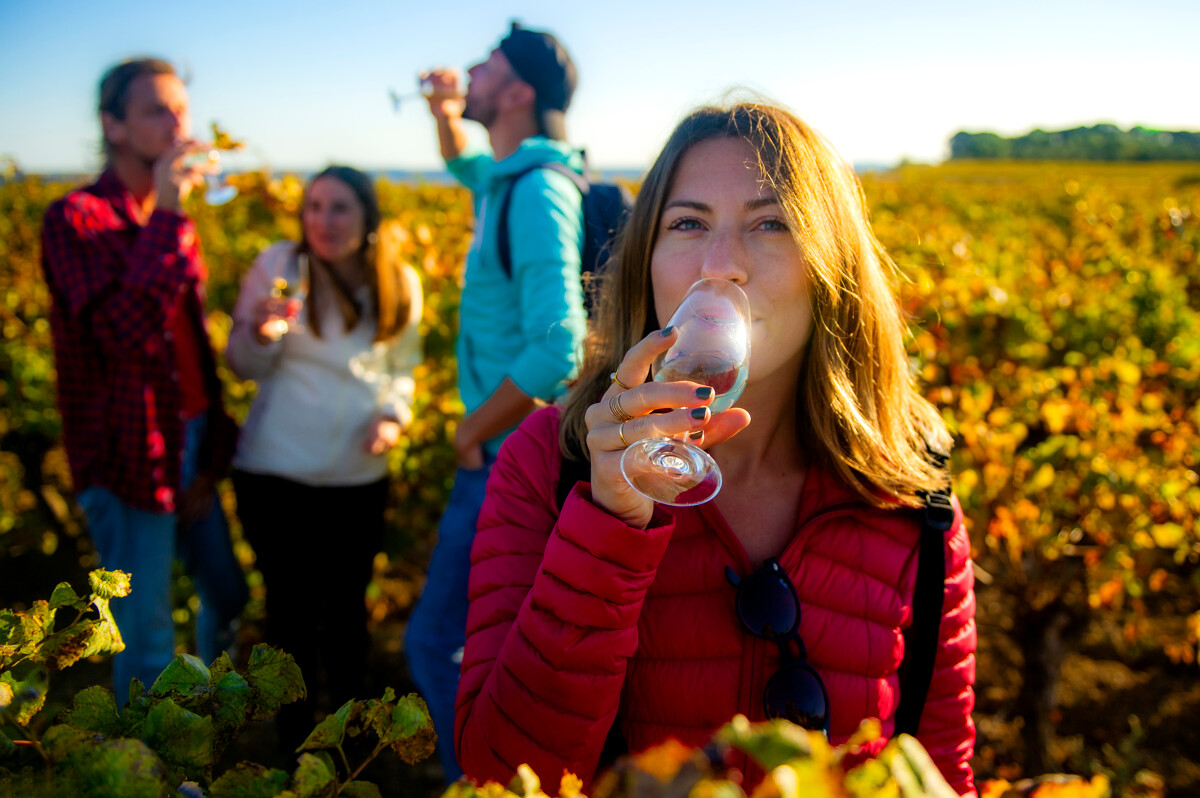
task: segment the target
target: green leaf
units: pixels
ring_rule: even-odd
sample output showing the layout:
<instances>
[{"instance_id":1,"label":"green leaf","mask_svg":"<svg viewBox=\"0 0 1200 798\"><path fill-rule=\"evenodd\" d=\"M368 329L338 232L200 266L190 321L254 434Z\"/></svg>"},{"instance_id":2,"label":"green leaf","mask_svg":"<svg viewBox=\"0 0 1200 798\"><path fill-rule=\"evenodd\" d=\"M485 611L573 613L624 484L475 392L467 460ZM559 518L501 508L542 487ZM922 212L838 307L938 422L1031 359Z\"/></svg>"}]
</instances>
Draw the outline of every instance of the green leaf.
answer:
<instances>
[{"instance_id":1,"label":"green leaf","mask_svg":"<svg viewBox=\"0 0 1200 798\"><path fill-rule=\"evenodd\" d=\"M751 725L745 716L738 715L715 734L715 740L747 753L767 772L795 758L807 759L813 756L813 745L808 732L800 727L785 721L772 721Z\"/></svg>"},{"instance_id":2,"label":"green leaf","mask_svg":"<svg viewBox=\"0 0 1200 798\"><path fill-rule=\"evenodd\" d=\"M48 684L48 675L45 668L36 667L29 670L22 679L18 679L11 671L0 672L0 684L4 685L4 694L8 694L7 705L0 701L0 715L22 725L28 724L33 717L44 706Z\"/></svg>"},{"instance_id":3,"label":"green leaf","mask_svg":"<svg viewBox=\"0 0 1200 798\"><path fill-rule=\"evenodd\" d=\"M161 756L166 763L182 771L183 775L194 778L201 777L213 758L213 724L211 718L198 715L181 707L169 697L151 707L143 725L142 739Z\"/></svg>"},{"instance_id":4,"label":"green leaf","mask_svg":"<svg viewBox=\"0 0 1200 798\"><path fill-rule=\"evenodd\" d=\"M313 755L305 752L299 758L299 763L293 778L292 789L301 798L312 798L336 780L336 772L331 765L331 760Z\"/></svg>"},{"instance_id":5,"label":"green leaf","mask_svg":"<svg viewBox=\"0 0 1200 798\"><path fill-rule=\"evenodd\" d=\"M191 697L209 692L210 686L210 672L200 659L190 654L178 654L156 679L150 689L149 694L153 696L168 696Z\"/></svg>"},{"instance_id":6,"label":"green leaf","mask_svg":"<svg viewBox=\"0 0 1200 798\"><path fill-rule=\"evenodd\" d=\"M214 686L227 674L234 672L234 667L227 653L222 651L218 657L209 665L210 679L210 684Z\"/></svg>"},{"instance_id":7,"label":"green leaf","mask_svg":"<svg viewBox=\"0 0 1200 798\"><path fill-rule=\"evenodd\" d=\"M392 712L392 718L394 729L400 736L405 737L418 734L424 729L431 726L432 722L425 702L417 693L411 693L399 700Z\"/></svg>"},{"instance_id":8,"label":"green leaf","mask_svg":"<svg viewBox=\"0 0 1200 798\"><path fill-rule=\"evenodd\" d=\"M0 611L0 668L8 668L26 659L40 661L39 656L40 648L44 639L53 629L55 611L44 601L36 601L28 612L13 613L9 610Z\"/></svg>"},{"instance_id":9,"label":"green leaf","mask_svg":"<svg viewBox=\"0 0 1200 798\"><path fill-rule=\"evenodd\" d=\"M109 571L102 569L97 569L89 573L89 583L93 594L102 599L108 599L127 596L131 591L130 575L122 571Z\"/></svg>"},{"instance_id":10,"label":"green leaf","mask_svg":"<svg viewBox=\"0 0 1200 798\"><path fill-rule=\"evenodd\" d=\"M109 736L115 731L119 723L119 718L114 695L108 689L98 686L91 686L80 692L74 697L71 708L61 718L63 722L68 723L82 730L94 732Z\"/></svg>"},{"instance_id":11,"label":"green leaf","mask_svg":"<svg viewBox=\"0 0 1200 798\"><path fill-rule=\"evenodd\" d=\"M214 686L212 696L212 715L217 746L220 751L235 737L249 719L254 699L253 692L244 678L235 672L228 672Z\"/></svg>"},{"instance_id":12,"label":"green leaf","mask_svg":"<svg viewBox=\"0 0 1200 798\"><path fill-rule=\"evenodd\" d=\"M13 702L15 681L7 671L0 674L0 712L8 708Z\"/></svg>"},{"instance_id":13,"label":"green leaf","mask_svg":"<svg viewBox=\"0 0 1200 798\"><path fill-rule=\"evenodd\" d=\"M103 741L103 737L97 733L66 724L59 724L50 727L43 735L41 742L43 748L51 759L55 761L60 760L67 756L74 750L80 748L90 748Z\"/></svg>"},{"instance_id":14,"label":"green leaf","mask_svg":"<svg viewBox=\"0 0 1200 798\"><path fill-rule=\"evenodd\" d=\"M38 655L38 659L53 669L62 670L90 655L89 650L93 648L98 629L93 622L84 622L67 627L54 634L47 636Z\"/></svg>"},{"instance_id":15,"label":"green leaf","mask_svg":"<svg viewBox=\"0 0 1200 798\"><path fill-rule=\"evenodd\" d=\"M280 650L264 644L257 644L252 650L244 677L254 692L255 702L252 714L252 720L265 720L274 716L282 705L306 697L307 693L303 677L292 656Z\"/></svg>"},{"instance_id":16,"label":"green leaf","mask_svg":"<svg viewBox=\"0 0 1200 798\"><path fill-rule=\"evenodd\" d=\"M74 607L80 610L86 609L88 603L87 600L79 596L68 582L61 582L55 588L51 595L49 603L50 607L56 609L66 607Z\"/></svg>"},{"instance_id":17,"label":"green leaf","mask_svg":"<svg viewBox=\"0 0 1200 798\"><path fill-rule=\"evenodd\" d=\"M295 750L300 751L309 751L340 747L344 739L348 720L356 702L352 700L347 702L334 713L325 716L300 746Z\"/></svg>"},{"instance_id":18,"label":"green leaf","mask_svg":"<svg viewBox=\"0 0 1200 798\"><path fill-rule=\"evenodd\" d=\"M123 798L160 798L169 791L166 769L159 757L141 740L120 739L74 749L61 765L62 780L60 794L70 795L74 798L108 798L119 795Z\"/></svg>"},{"instance_id":19,"label":"green leaf","mask_svg":"<svg viewBox=\"0 0 1200 798\"><path fill-rule=\"evenodd\" d=\"M360 781L353 781L344 785L341 790L340 795L343 798L383 798L378 786L370 782Z\"/></svg>"},{"instance_id":20,"label":"green leaf","mask_svg":"<svg viewBox=\"0 0 1200 798\"><path fill-rule=\"evenodd\" d=\"M211 785L209 792L210 798L275 798L289 783L289 774L277 769L269 769L260 765L248 762L241 762L226 772Z\"/></svg>"},{"instance_id":21,"label":"green leaf","mask_svg":"<svg viewBox=\"0 0 1200 798\"><path fill-rule=\"evenodd\" d=\"M437 739L425 702L416 693L411 693L398 701L392 712L392 727L387 737L393 750L408 764L414 764L427 758L434 753Z\"/></svg>"}]
</instances>

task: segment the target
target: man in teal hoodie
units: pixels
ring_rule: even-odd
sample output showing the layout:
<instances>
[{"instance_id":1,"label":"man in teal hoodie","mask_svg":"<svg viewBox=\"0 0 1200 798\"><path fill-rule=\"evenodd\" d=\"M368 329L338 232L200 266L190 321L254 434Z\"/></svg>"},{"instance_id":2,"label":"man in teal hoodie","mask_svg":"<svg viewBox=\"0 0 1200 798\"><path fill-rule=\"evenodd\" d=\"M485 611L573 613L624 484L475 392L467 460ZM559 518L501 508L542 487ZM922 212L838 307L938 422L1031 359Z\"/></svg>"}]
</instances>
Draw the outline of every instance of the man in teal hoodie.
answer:
<instances>
[{"instance_id":1,"label":"man in teal hoodie","mask_svg":"<svg viewBox=\"0 0 1200 798\"><path fill-rule=\"evenodd\" d=\"M567 144L564 119L577 79L570 56L552 34L524 29L516 23L485 61L471 67L464 97L455 70L436 69L425 77L434 90L428 101L437 125L440 150L450 172L473 192L476 234L467 256L457 343L458 387L467 412L454 434L458 468L449 504L439 524L438 539L422 596L409 622L405 643L411 674L429 707L437 731L439 753L447 782L462 774L454 755L454 702L465 635L470 550L487 476L502 441L539 403L559 397L574 374L586 326L581 283L582 195L569 177L549 169L530 169L545 163L563 163L582 174L583 153ZM513 181L507 220L511 275L501 266L496 218L501 201ZM472 151L462 120L478 122L487 130L492 152Z\"/></svg>"}]
</instances>

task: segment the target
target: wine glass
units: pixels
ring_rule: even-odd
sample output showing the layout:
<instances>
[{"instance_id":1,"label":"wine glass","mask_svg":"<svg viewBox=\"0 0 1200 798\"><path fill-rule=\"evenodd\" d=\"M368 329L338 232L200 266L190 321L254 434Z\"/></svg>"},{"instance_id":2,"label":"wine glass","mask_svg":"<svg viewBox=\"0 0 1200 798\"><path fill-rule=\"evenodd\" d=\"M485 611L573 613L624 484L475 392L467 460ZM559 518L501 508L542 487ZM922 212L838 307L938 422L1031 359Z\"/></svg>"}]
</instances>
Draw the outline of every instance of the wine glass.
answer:
<instances>
[{"instance_id":1,"label":"wine glass","mask_svg":"<svg viewBox=\"0 0 1200 798\"><path fill-rule=\"evenodd\" d=\"M238 195L238 189L226 182L220 174L205 173L206 189L204 199L209 206L217 206L225 204ZM219 166L220 160L220 152L215 148L210 148L204 156L208 161Z\"/></svg>"},{"instance_id":2,"label":"wine glass","mask_svg":"<svg viewBox=\"0 0 1200 798\"><path fill-rule=\"evenodd\" d=\"M736 284L724 279L707 278L694 282L668 323L678 328L678 336L671 348L656 358L651 367L653 379L658 382L689 381L712 387L716 394L710 406L711 413L719 413L731 407L741 395L747 380L750 349L750 311L747 296ZM622 474L635 490L654 501L671 506L691 506L709 501L719 492L722 482L720 468L704 450L687 442L666 437L641 439L625 449L621 462Z\"/></svg>"},{"instance_id":3,"label":"wine glass","mask_svg":"<svg viewBox=\"0 0 1200 798\"><path fill-rule=\"evenodd\" d=\"M302 252L296 256L297 272L295 278L289 279L281 274L274 279L270 293L270 307L273 317L267 323L267 334L274 340L279 340L285 333L302 331L303 327L299 321L299 315L307 296L310 278L308 255Z\"/></svg>"},{"instance_id":4,"label":"wine glass","mask_svg":"<svg viewBox=\"0 0 1200 798\"><path fill-rule=\"evenodd\" d=\"M427 99L434 94L434 88L429 75L418 75L417 81L418 85L418 91L402 95L397 93L395 89L389 89L389 94L392 104L394 112L399 113L402 105L409 101L419 99Z\"/></svg>"}]
</instances>

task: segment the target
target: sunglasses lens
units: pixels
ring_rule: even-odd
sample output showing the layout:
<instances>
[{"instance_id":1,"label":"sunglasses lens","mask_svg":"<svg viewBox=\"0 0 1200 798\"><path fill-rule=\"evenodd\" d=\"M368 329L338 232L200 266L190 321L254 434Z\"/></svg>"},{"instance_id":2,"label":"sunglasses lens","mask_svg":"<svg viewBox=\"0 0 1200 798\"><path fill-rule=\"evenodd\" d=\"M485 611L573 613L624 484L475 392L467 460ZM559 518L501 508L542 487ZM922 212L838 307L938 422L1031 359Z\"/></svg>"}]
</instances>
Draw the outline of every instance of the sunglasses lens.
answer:
<instances>
[{"instance_id":1,"label":"sunglasses lens","mask_svg":"<svg viewBox=\"0 0 1200 798\"><path fill-rule=\"evenodd\" d=\"M819 675L805 662L796 661L787 664L769 680L764 693L764 712L770 718L786 719L809 730L821 730L828 733L829 723L829 704L826 689Z\"/></svg>"},{"instance_id":2,"label":"sunglasses lens","mask_svg":"<svg viewBox=\"0 0 1200 798\"><path fill-rule=\"evenodd\" d=\"M800 610L797 596L784 576L772 573L760 572L747 579L742 585L738 596L737 607L740 618L747 628L759 636L769 640L776 641L790 637L796 630L799 624Z\"/></svg>"}]
</instances>

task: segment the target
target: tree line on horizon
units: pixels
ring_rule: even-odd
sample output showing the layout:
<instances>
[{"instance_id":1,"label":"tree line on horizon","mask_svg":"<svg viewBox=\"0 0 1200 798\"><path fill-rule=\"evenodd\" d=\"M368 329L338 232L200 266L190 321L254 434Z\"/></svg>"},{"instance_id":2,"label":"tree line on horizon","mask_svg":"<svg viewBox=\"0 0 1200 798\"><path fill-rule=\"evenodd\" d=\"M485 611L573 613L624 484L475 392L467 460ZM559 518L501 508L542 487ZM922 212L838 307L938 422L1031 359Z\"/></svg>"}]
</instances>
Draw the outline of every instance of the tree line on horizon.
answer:
<instances>
[{"instance_id":1,"label":"tree line on horizon","mask_svg":"<svg viewBox=\"0 0 1200 798\"><path fill-rule=\"evenodd\" d=\"M1113 124L1098 124L1093 126L1056 131L1033 130L1021 136L1004 137L992 132L971 133L961 130L950 139L950 160L978 159L1119 161L1200 161L1200 131L1165 131L1137 126L1124 130Z\"/></svg>"}]
</instances>

